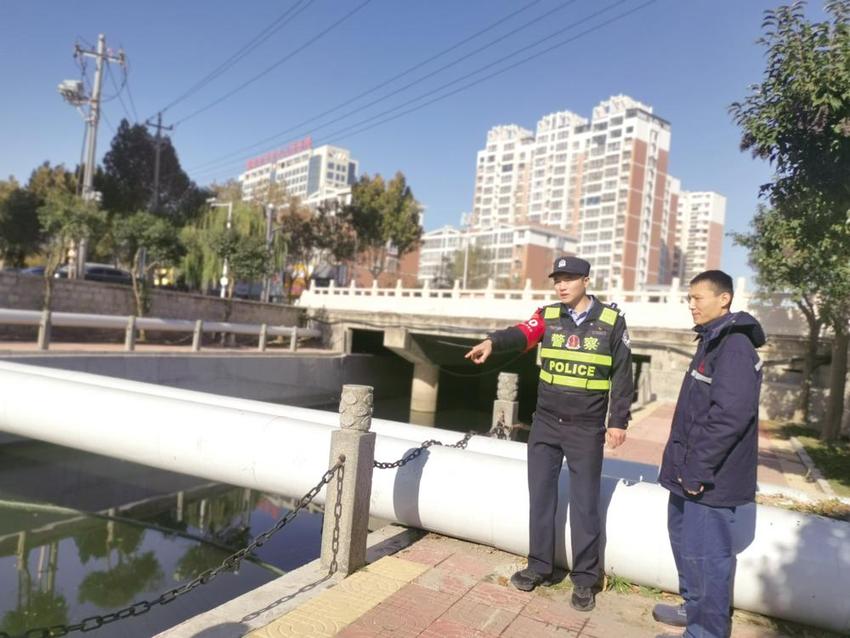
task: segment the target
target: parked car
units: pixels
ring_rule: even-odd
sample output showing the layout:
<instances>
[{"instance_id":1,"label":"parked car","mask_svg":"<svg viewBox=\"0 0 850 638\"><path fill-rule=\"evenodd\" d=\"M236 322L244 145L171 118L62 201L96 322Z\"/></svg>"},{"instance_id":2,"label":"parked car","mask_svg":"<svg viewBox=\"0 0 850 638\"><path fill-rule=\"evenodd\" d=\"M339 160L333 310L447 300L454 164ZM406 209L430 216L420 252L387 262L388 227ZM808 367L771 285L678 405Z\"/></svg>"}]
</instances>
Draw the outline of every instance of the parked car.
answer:
<instances>
[{"instance_id":1,"label":"parked car","mask_svg":"<svg viewBox=\"0 0 850 638\"><path fill-rule=\"evenodd\" d=\"M126 285L132 285L132 277L130 273L107 264L92 263L88 262L85 267L85 280ZM58 269L55 276L57 278L68 278L68 266L66 265Z\"/></svg>"}]
</instances>

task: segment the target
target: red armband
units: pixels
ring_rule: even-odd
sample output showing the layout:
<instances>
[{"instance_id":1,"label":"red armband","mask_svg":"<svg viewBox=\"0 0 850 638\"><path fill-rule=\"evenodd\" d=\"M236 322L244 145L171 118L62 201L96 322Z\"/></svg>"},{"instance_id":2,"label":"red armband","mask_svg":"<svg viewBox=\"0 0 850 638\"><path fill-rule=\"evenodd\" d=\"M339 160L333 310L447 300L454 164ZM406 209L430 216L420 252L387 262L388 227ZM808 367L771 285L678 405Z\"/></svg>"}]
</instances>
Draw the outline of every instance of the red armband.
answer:
<instances>
[{"instance_id":1,"label":"red armband","mask_svg":"<svg viewBox=\"0 0 850 638\"><path fill-rule=\"evenodd\" d=\"M542 339L545 332L545 322L542 315L542 309L538 308L530 319L516 325L522 331L526 338L526 351L535 346Z\"/></svg>"}]
</instances>

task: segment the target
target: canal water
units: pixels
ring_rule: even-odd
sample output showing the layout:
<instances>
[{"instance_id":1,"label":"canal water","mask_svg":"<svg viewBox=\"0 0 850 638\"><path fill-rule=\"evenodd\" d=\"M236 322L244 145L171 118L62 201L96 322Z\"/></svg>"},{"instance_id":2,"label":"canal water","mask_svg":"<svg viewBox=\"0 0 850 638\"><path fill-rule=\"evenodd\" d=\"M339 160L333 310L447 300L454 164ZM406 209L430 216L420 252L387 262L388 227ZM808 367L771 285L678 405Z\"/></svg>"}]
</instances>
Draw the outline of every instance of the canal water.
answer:
<instances>
[{"instance_id":1,"label":"canal water","mask_svg":"<svg viewBox=\"0 0 850 638\"><path fill-rule=\"evenodd\" d=\"M16 637L30 628L74 623L88 617L113 612L136 602L156 599L161 593L191 579L245 545L253 537L269 528L295 505L292 498L223 485L40 442L27 440L0 444L0 630ZM320 556L321 511L304 511L240 566L237 573L228 572L167 605L95 630L93 637L146 638L265 583ZM465 385L447 377L434 425L460 431L489 429L491 396L482 398L463 389ZM408 421L409 396L377 402L374 416ZM336 411L338 403L319 407Z\"/></svg>"}]
</instances>

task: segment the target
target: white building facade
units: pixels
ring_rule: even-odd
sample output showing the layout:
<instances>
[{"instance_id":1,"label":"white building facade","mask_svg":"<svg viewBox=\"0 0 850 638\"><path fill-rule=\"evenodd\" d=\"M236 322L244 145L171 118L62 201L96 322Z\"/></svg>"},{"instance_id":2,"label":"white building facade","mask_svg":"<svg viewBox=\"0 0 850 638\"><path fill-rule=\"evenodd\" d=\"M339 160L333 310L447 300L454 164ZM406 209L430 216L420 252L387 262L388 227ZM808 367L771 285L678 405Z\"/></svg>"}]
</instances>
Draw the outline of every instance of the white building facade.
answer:
<instances>
[{"instance_id":1,"label":"white building facade","mask_svg":"<svg viewBox=\"0 0 850 638\"><path fill-rule=\"evenodd\" d=\"M676 237L677 252L674 267L676 274L684 284L704 270L719 269L721 263L726 207L726 198L718 193L709 191L695 192L682 191L679 198Z\"/></svg>"},{"instance_id":2,"label":"white building facade","mask_svg":"<svg viewBox=\"0 0 850 638\"><path fill-rule=\"evenodd\" d=\"M272 181L285 186L287 192L298 197L306 204L314 207L324 201L335 200L349 201L351 187L357 179L359 166L358 162L352 158L349 150L329 145L313 148L312 139L308 137L276 151L268 153L248 161L245 172L239 175L238 180L242 186L243 198L247 200L251 199Z\"/></svg>"}]
</instances>

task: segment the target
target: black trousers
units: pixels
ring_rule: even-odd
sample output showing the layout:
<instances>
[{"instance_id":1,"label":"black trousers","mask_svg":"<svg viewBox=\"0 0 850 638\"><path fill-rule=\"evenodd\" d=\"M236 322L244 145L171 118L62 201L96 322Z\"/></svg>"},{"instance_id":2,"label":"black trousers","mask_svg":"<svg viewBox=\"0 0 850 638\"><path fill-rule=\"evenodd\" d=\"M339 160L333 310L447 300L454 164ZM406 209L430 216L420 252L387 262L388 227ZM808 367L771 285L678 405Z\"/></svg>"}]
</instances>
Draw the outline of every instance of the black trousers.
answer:
<instances>
[{"instance_id":1,"label":"black trousers","mask_svg":"<svg viewBox=\"0 0 850 638\"><path fill-rule=\"evenodd\" d=\"M556 512L558 501L558 484L563 458L566 457L569 471L569 515L572 555L570 577L575 585L589 587L595 585L601 577L600 543L601 529L599 502L605 430L603 420L595 424L569 422L539 411L535 413L527 448L528 476L530 503L530 541L528 561L530 568L542 575L550 575L554 566L556 534L563 533L563 526L556 530Z\"/></svg>"}]
</instances>

